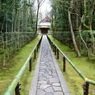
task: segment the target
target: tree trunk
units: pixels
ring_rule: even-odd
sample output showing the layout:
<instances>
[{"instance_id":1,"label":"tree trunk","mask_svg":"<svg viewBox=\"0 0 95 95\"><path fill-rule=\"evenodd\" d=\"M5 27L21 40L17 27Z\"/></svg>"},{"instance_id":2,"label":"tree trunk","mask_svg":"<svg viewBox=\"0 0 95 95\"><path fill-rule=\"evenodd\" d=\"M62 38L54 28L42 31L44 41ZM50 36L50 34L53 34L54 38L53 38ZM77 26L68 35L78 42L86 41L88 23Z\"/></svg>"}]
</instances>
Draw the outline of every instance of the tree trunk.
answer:
<instances>
[{"instance_id":1,"label":"tree trunk","mask_svg":"<svg viewBox=\"0 0 95 95\"><path fill-rule=\"evenodd\" d=\"M1 7L2 3L1 5L1 0L0 1L0 9L1 11Z\"/></svg>"},{"instance_id":2,"label":"tree trunk","mask_svg":"<svg viewBox=\"0 0 95 95\"><path fill-rule=\"evenodd\" d=\"M76 28L80 27L79 26L79 19L77 14L76 16ZM76 13L78 13L78 10L77 12L79 5L78 7L78 2L76 2Z\"/></svg>"},{"instance_id":3,"label":"tree trunk","mask_svg":"<svg viewBox=\"0 0 95 95\"><path fill-rule=\"evenodd\" d=\"M93 14L95 6L94 5L95 1L93 0L92 0L91 5L90 17L89 22L90 25L90 29L92 33L91 34L91 38L93 39L92 44L92 49L94 55L95 53L95 46L94 37L92 29L92 24L93 18Z\"/></svg>"},{"instance_id":4,"label":"tree trunk","mask_svg":"<svg viewBox=\"0 0 95 95\"><path fill-rule=\"evenodd\" d=\"M82 22L79 28L79 35L81 40L85 46L85 47L87 50L87 55L89 58L89 49L86 42L85 41L82 36L81 32L81 28Z\"/></svg>"},{"instance_id":5,"label":"tree trunk","mask_svg":"<svg viewBox=\"0 0 95 95\"><path fill-rule=\"evenodd\" d=\"M43 4L45 0L43 0L39 1L41 0L37 0L38 5L37 6L37 13L36 24L36 28L35 35L37 32L37 28L38 22L39 10L42 4Z\"/></svg>"},{"instance_id":6,"label":"tree trunk","mask_svg":"<svg viewBox=\"0 0 95 95\"><path fill-rule=\"evenodd\" d=\"M70 26L72 38L75 50L76 50L78 57L82 56L81 55L76 42L74 33L72 23L71 17L71 13L72 12L68 11L68 17Z\"/></svg>"},{"instance_id":7,"label":"tree trunk","mask_svg":"<svg viewBox=\"0 0 95 95\"><path fill-rule=\"evenodd\" d=\"M27 16L25 15L27 15L26 11L27 13L26 3L26 1L23 6L23 32L27 32L27 28L26 30L27 26L26 23L27 25Z\"/></svg>"},{"instance_id":8,"label":"tree trunk","mask_svg":"<svg viewBox=\"0 0 95 95\"><path fill-rule=\"evenodd\" d=\"M38 21L38 17L40 5L38 3L37 15L36 22L36 26L35 35L37 33L37 29Z\"/></svg>"}]
</instances>

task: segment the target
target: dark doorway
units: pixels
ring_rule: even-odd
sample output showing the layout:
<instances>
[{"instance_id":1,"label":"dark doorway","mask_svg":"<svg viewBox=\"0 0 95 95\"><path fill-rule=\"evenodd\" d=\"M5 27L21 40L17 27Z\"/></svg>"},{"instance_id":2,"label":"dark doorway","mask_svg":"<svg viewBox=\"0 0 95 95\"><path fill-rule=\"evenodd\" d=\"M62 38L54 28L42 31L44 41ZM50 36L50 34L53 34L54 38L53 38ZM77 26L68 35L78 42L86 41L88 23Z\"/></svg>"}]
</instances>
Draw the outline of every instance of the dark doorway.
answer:
<instances>
[{"instance_id":1,"label":"dark doorway","mask_svg":"<svg viewBox=\"0 0 95 95\"><path fill-rule=\"evenodd\" d=\"M40 28L42 34L48 34L48 32L49 28Z\"/></svg>"}]
</instances>

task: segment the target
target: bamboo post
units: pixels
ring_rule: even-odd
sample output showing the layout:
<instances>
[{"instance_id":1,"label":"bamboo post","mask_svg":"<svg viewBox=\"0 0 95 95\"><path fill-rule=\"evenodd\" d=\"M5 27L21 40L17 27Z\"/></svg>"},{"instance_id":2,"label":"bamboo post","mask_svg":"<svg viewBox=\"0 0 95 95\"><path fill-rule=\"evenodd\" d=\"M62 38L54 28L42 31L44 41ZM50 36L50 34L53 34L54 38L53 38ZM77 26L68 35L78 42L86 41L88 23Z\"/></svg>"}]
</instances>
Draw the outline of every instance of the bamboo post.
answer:
<instances>
[{"instance_id":1,"label":"bamboo post","mask_svg":"<svg viewBox=\"0 0 95 95\"><path fill-rule=\"evenodd\" d=\"M19 88L21 84L18 83L15 89L15 95L20 95L20 90L22 89Z\"/></svg>"},{"instance_id":2,"label":"bamboo post","mask_svg":"<svg viewBox=\"0 0 95 95\"><path fill-rule=\"evenodd\" d=\"M55 52L55 45L53 43L53 52Z\"/></svg>"},{"instance_id":3,"label":"bamboo post","mask_svg":"<svg viewBox=\"0 0 95 95\"><path fill-rule=\"evenodd\" d=\"M55 56L56 54L56 45L55 47Z\"/></svg>"},{"instance_id":4,"label":"bamboo post","mask_svg":"<svg viewBox=\"0 0 95 95\"><path fill-rule=\"evenodd\" d=\"M36 48L34 51L34 59L36 59Z\"/></svg>"},{"instance_id":5,"label":"bamboo post","mask_svg":"<svg viewBox=\"0 0 95 95\"><path fill-rule=\"evenodd\" d=\"M59 50L57 48L57 59L59 59Z\"/></svg>"},{"instance_id":6,"label":"bamboo post","mask_svg":"<svg viewBox=\"0 0 95 95\"><path fill-rule=\"evenodd\" d=\"M66 59L67 58L63 57L63 72L66 72Z\"/></svg>"},{"instance_id":7,"label":"bamboo post","mask_svg":"<svg viewBox=\"0 0 95 95\"><path fill-rule=\"evenodd\" d=\"M89 89L89 83L85 82L83 85L83 89L84 93L83 95L88 95Z\"/></svg>"},{"instance_id":8,"label":"bamboo post","mask_svg":"<svg viewBox=\"0 0 95 95\"><path fill-rule=\"evenodd\" d=\"M39 44L38 42L37 47L37 51L38 53Z\"/></svg>"},{"instance_id":9,"label":"bamboo post","mask_svg":"<svg viewBox=\"0 0 95 95\"><path fill-rule=\"evenodd\" d=\"M32 58L30 58L29 63L29 71L32 71Z\"/></svg>"}]
</instances>

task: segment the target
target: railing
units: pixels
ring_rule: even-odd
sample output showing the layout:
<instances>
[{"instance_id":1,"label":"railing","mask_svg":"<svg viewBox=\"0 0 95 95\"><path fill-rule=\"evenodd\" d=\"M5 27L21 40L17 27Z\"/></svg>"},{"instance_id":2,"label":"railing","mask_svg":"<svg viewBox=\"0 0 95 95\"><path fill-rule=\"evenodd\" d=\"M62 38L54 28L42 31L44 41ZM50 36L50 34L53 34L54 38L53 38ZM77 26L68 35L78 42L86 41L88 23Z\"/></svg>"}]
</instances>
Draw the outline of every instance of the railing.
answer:
<instances>
[{"instance_id":1,"label":"railing","mask_svg":"<svg viewBox=\"0 0 95 95\"><path fill-rule=\"evenodd\" d=\"M12 95L12 94L15 90L15 95L20 95L20 85L22 85L18 82L20 82L20 79L24 73L25 70L29 63L29 71L32 71L32 58L31 57L34 52L34 59L36 59L36 52L38 52L38 49L40 45L42 38L43 37L41 37L37 44L36 44L34 48L28 57L26 61L20 70L11 83L7 90L4 94L5 95Z\"/></svg>"},{"instance_id":2,"label":"railing","mask_svg":"<svg viewBox=\"0 0 95 95\"><path fill-rule=\"evenodd\" d=\"M54 50L56 57L57 55L57 59L59 59L59 51L63 56L63 72L66 72L66 59L68 62L79 75L85 82L83 85L84 94L82 95L88 95L89 89L89 84L95 85L95 81L89 79L84 76L86 75L82 74L82 73L70 60L60 49L48 36L48 39L52 48L53 48L53 52Z\"/></svg>"}]
</instances>

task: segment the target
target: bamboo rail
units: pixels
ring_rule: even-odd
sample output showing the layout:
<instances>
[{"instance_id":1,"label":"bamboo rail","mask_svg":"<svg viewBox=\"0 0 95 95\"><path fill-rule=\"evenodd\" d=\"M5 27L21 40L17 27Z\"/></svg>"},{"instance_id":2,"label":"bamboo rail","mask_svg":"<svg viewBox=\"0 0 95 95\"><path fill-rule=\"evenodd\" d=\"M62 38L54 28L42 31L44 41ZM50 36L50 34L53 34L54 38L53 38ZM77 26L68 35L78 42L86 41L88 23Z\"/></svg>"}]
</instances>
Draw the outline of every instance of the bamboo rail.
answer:
<instances>
[{"instance_id":1,"label":"bamboo rail","mask_svg":"<svg viewBox=\"0 0 95 95\"><path fill-rule=\"evenodd\" d=\"M30 67L31 66L30 62L31 64L30 60L31 62L31 57L33 53L34 53L37 48L39 48L42 38L43 37L41 37L37 44L36 44L34 48L28 57L26 61L18 73L14 78L10 85L9 86L7 90L4 94L5 95L12 95L12 94L14 91L15 89L15 95L20 95L20 91L19 93L20 87L19 89L20 83L19 84L20 80L20 79L24 73L25 70L28 64L30 64ZM29 69L29 71L31 71L31 67Z\"/></svg>"}]
</instances>

